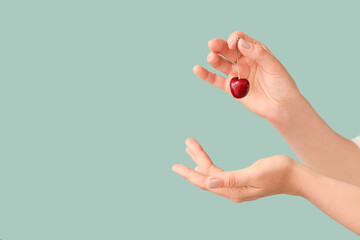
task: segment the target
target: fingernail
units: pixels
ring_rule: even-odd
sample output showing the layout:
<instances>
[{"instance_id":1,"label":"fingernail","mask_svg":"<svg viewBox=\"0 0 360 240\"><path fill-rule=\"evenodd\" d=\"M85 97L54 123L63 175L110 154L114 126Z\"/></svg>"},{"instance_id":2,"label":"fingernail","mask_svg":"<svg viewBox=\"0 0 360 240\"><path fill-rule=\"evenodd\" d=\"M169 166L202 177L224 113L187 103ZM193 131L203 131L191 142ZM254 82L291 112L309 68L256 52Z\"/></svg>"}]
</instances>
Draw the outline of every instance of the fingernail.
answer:
<instances>
[{"instance_id":1,"label":"fingernail","mask_svg":"<svg viewBox=\"0 0 360 240\"><path fill-rule=\"evenodd\" d=\"M209 182L209 187L212 188L218 187L220 185L220 181L217 179L210 179Z\"/></svg>"},{"instance_id":2,"label":"fingernail","mask_svg":"<svg viewBox=\"0 0 360 240\"><path fill-rule=\"evenodd\" d=\"M241 47L242 47L246 49L250 49L251 48L251 44L243 39L241 39L239 40Z\"/></svg>"},{"instance_id":3,"label":"fingernail","mask_svg":"<svg viewBox=\"0 0 360 240\"><path fill-rule=\"evenodd\" d=\"M229 42L228 47L229 45L229 49L231 45L234 41L234 38L232 38Z\"/></svg>"}]
</instances>

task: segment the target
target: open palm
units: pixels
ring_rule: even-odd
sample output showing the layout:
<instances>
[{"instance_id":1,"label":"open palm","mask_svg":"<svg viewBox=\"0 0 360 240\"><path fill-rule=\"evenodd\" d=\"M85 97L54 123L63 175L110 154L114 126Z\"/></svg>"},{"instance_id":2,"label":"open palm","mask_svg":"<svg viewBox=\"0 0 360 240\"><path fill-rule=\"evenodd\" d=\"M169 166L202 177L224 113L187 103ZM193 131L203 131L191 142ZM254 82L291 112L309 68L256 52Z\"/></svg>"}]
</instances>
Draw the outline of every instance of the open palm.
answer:
<instances>
[{"instance_id":1,"label":"open palm","mask_svg":"<svg viewBox=\"0 0 360 240\"><path fill-rule=\"evenodd\" d=\"M190 138L185 141L187 146L186 151L189 155L194 161L197 165L195 169L193 170L184 165L180 164L174 165L172 169L180 175L189 180L193 184L198 187L204 190L207 190L213 193L227 198L235 202L239 202L256 199L254 196L256 195L253 188L246 186L234 186L223 188L219 188L209 189L207 186L206 179L210 176L222 174L227 174L223 170L219 168L214 165L210 158L200 145L195 139ZM238 196L247 196L247 198L241 198Z\"/></svg>"},{"instance_id":2,"label":"open palm","mask_svg":"<svg viewBox=\"0 0 360 240\"><path fill-rule=\"evenodd\" d=\"M238 100L250 110L256 114L266 118L271 118L272 114L276 114L283 104L297 98L300 93L297 88L295 83L292 78L283 66L267 48L263 44L241 32L234 32L229 36L228 41L217 38L209 41L209 47L211 51L207 58L210 65L221 72L227 75L227 78L211 72L201 66L197 65L194 68L194 73L202 79L219 88L231 94L230 87L230 80L234 77L238 76L236 51L238 51L239 60L238 63L240 71L240 77L249 79L250 85L250 89L247 96Z\"/></svg>"},{"instance_id":3,"label":"open palm","mask_svg":"<svg viewBox=\"0 0 360 240\"><path fill-rule=\"evenodd\" d=\"M184 165L180 164L174 165L172 169L177 173L188 180L196 186L202 189L227 198L235 202L251 201L263 197L281 193L294 194L290 175L293 167L297 164L296 161L286 156L281 155L260 159L250 166L246 168L234 171L225 171L215 166L201 146L195 139L190 138L186 140L187 146L186 151L191 157L197 165L195 169L191 169ZM213 182L215 178L217 181Z\"/></svg>"}]
</instances>

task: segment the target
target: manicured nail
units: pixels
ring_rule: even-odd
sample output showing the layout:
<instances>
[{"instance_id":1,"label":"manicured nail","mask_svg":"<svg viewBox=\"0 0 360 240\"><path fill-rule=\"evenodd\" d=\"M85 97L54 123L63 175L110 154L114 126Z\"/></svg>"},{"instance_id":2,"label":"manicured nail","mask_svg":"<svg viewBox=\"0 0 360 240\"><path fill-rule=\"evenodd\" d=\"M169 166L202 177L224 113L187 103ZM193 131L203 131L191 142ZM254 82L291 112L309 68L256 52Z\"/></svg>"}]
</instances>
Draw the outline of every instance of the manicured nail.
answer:
<instances>
[{"instance_id":1,"label":"manicured nail","mask_svg":"<svg viewBox=\"0 0 360 240\"><path fill-rule=\"evenodd\" d=\"M229 45L229 49L230 47L234 41L234 38L232 38L229 42L228 47Z\"/></svg>"},{"instance_id":2,"label":"manicured nail","mask_svg":"<svg viewBox=\"0 0 360 240\"><path fill-rule=\"evenodd\" d=\"M241 47L242 47L246 49L250 49L251 48L251 44L243 39L241 39L239 40Z\"/></svg>"},{"instance_id":3,"label":"manicured nail","mask_svg":"<svg viewBox=\"0 0 360 240\"><path fill-rule=\"evenodd\" d=\"M210 179L209 182L209 187L212 188L218 187L220 185L220 181L217 179Z\"/></svg>"}]
</instances>

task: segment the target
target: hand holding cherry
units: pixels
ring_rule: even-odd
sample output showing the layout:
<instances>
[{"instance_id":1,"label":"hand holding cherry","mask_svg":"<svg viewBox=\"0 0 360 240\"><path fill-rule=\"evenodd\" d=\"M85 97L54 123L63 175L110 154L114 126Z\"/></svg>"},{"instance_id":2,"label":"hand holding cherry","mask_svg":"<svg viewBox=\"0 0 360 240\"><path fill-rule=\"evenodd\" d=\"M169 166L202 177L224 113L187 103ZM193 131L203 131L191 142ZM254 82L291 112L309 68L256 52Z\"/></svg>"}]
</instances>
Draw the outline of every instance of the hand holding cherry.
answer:
<instances>
[{"instance_id":1,"label":"hand holding cherry","mask_svg":"<svg viewBox=\"0 0 360 240\"><path fill-rule=\"evenodd\" d=\"M289 102L295 102L301 95L295 83L289 74L279 61L275 57L263 44L241 32L234 32L229 37L227 41L217 38L209 41L209 47L211 51L207 58L210 65L221 72L227 75L227 79L217 74L210 72L202 66L196 65L193 70L196 75L202 79L234 96L251 111L269 120L281 115L278 113L283 110L283 106ZM239 85L239 79L231 80L239 75L250 83L248 87L244 79ZM236 87L237 85L241 86L240 92ZM237 65L239 66L239 74L238 72Z\"/></svg>"}]
</instances>

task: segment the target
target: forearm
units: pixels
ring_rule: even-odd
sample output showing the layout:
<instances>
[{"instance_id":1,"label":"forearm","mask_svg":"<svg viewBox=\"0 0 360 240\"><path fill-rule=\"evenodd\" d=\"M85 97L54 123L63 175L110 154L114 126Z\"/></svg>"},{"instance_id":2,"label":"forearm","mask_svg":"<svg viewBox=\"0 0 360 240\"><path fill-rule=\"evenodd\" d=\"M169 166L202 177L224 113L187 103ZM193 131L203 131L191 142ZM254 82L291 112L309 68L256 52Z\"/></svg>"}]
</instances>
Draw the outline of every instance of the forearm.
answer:
<instances>
[{"instance_id":1,"label":"forearm","mask_svg":"<svg viewBox=\"0 0 360 240\"><path fill-rule=\"evenodd\" d=\"M298 195L302 196L311 202L322 211L335 220L358 235L360 235L360 187L339 181L319 174L301 165L297 168L296 174Z\"/></svg>"},{"instance_id":2,"label":"forearm","mask_svg":"<svg viewBox=\"0 0 360 240\"><path fill-rule=\"evenodd\" d=\"M358 170L360 169L360 148L350 140L341 136L331 129L321 117L315 111L305 98L301 97L297 101L282 107L283 109L279 117L276 121L272 121L273 126L277 129L304 164L317 171L328 176L353 184L360 185L360 179Z\"/></svg>"}]
</instances>

